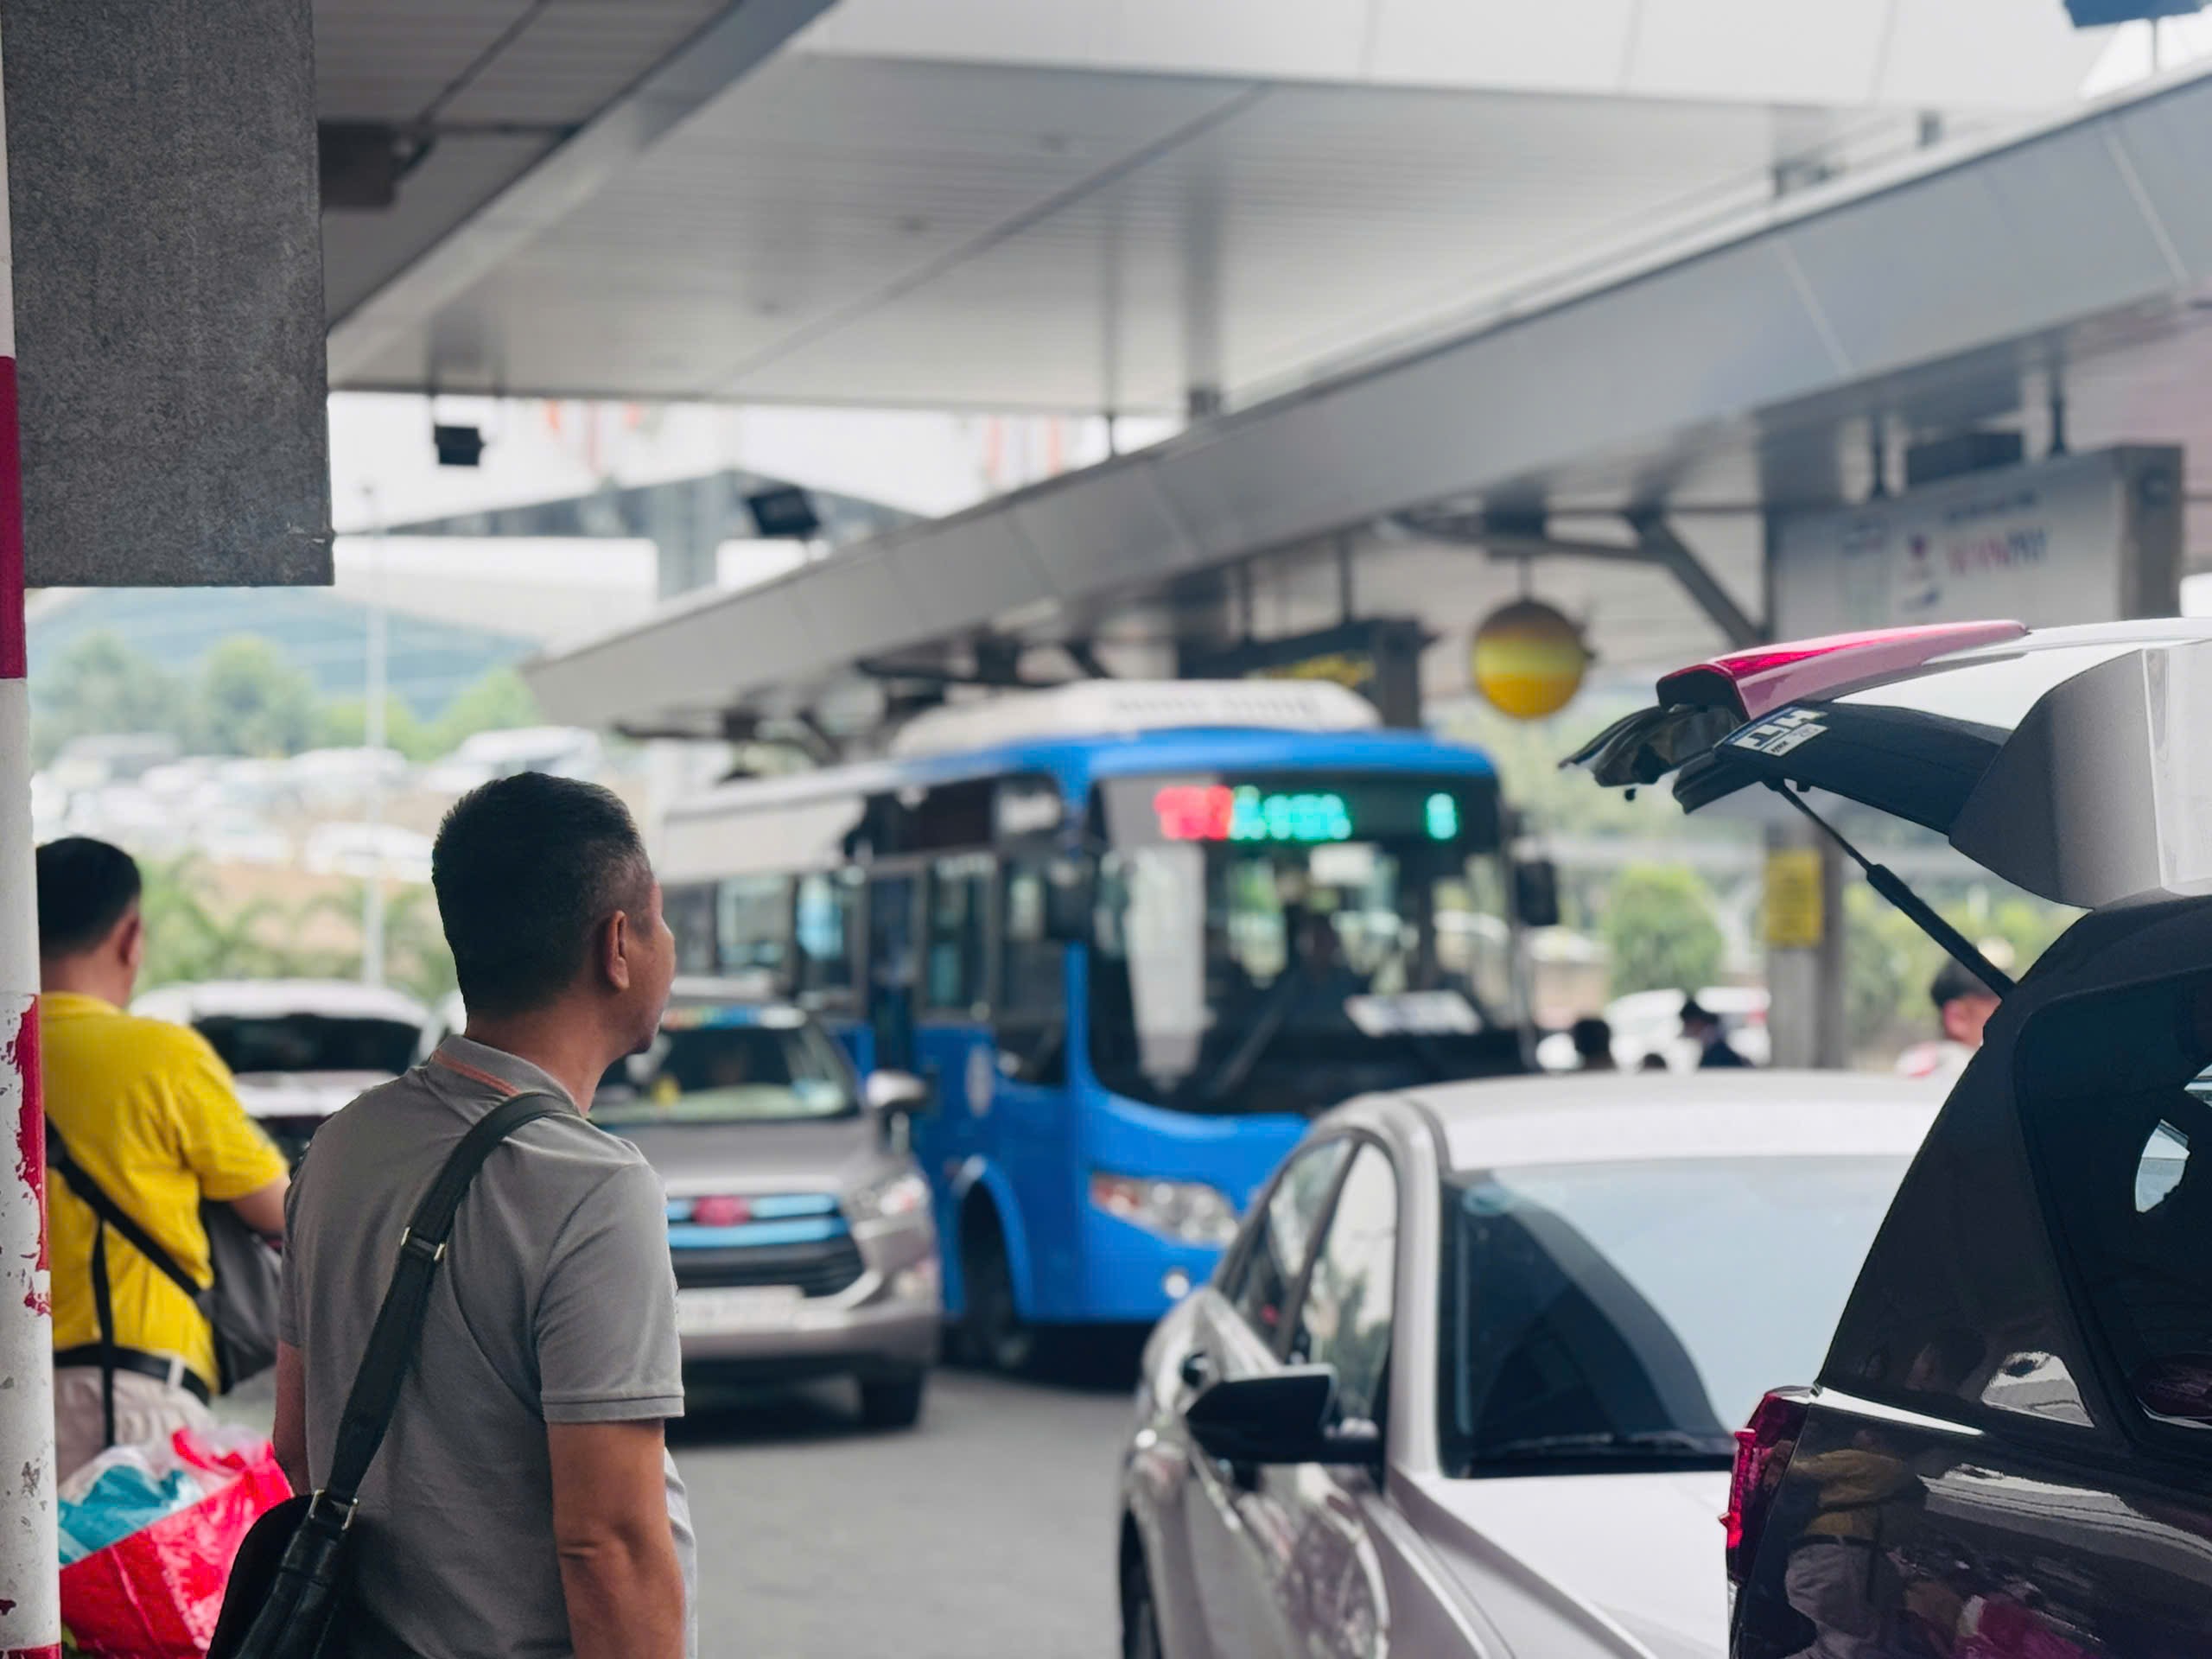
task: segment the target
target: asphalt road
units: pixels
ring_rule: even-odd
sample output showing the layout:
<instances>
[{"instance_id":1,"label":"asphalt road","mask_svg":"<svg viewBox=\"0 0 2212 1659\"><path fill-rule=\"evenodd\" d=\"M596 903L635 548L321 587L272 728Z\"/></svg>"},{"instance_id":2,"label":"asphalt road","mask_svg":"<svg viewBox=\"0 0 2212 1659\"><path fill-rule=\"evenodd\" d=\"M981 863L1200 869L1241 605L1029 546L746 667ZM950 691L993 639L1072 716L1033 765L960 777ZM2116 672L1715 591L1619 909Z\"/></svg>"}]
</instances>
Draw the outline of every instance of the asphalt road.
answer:
<instances>
[{"instance_id":1,"label":"asphalt road","mask_svg":"<svg viewBox=\"0 0 2212 1659\"><path fill-rule=\"evenodd\" d=\"M923 1424L914 1430L878 1433L861 1427L850 1388L830 1384L770 1393L700 1395L670 1436L691 1499L701 1554L701 1659L845 1659L875 1652L911 1659L1113 1659L1118 1627L1112 1573L1116 1469L1130 1411L1124 1370L1109 1366L1082 1382L1011 1382L947 1368L935 1374ZM265 1378L222 1403L222 1414L266 1428L270 1407Z\"/></svg>"},{"instance_id":2,"label":"asphalt road","mask_svg":"<svg viewBox=\"0 0 2212 1659\"><path fill-rule=\"evenodd\" d=\"M913 1431L876 1433L859 1427L849 1389L832 1386L726 1401L699 1400L672 1436L701 1540L701 1659L843 1659L875 1651L912 1659L1110 1659L1117 1646L1112 1566L1116 1464L1128 1420L1128 1390L1116 1383L1014 1383L946 1369L936 1374L924 1423Z\"/></svg>"}]
</instances>

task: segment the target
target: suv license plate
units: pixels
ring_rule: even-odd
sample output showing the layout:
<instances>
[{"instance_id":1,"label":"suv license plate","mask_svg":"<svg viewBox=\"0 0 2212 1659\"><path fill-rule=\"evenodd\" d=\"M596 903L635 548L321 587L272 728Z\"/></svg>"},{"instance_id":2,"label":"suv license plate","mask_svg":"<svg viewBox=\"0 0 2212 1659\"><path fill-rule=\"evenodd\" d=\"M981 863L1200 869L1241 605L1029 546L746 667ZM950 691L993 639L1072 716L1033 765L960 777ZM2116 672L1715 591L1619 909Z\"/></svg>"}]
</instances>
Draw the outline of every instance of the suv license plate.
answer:
<instances>
[{"instance_id":1,"label":"suv license plate","mask_svg":"<svg viewBox=\"0 0 2212 1659\"><path fill-rule=\"evenodd\" d=\"M803 1297L798 1287L772 1287L679 1290L677 1297L677 1319L679 1336L714 1335L741 1332L779 1330L788 1327Z\"/></svg>"}]
</instances>

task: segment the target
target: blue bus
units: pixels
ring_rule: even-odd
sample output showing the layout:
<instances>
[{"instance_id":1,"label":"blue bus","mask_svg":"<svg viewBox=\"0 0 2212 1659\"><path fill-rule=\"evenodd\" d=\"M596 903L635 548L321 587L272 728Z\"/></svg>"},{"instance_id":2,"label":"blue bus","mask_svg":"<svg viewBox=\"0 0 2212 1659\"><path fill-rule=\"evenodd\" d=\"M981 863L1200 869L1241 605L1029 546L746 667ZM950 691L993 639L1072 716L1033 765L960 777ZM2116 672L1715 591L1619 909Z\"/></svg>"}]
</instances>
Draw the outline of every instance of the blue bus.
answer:
<instances>
[{"instance_id":1,"label":"blue bus","mask_svg":"<svg viewBox=\"0 0 2212 1659\"><path fill-rule=\"evenodd\" d=\"M944 1240L946 1307L969 1357L1017 1370L1053 1328L1148 1323L1208 1272L1249 1202L1313 1114L1360 1091L1528 1069L1529 1050L1520 925L1548 919L1544 871L1511 867L1510 822L1491 766L1479 753L1418 733L1380 730L1363 699L1323 683L1092 683L936 710L907 727L887 759L792 777L730 782L669 812L659 860L684 972L753 981L814 1009L862 1066L914 1071L932 1084L938 1105L914 1129Z\"/></svg>"}]
</instances>

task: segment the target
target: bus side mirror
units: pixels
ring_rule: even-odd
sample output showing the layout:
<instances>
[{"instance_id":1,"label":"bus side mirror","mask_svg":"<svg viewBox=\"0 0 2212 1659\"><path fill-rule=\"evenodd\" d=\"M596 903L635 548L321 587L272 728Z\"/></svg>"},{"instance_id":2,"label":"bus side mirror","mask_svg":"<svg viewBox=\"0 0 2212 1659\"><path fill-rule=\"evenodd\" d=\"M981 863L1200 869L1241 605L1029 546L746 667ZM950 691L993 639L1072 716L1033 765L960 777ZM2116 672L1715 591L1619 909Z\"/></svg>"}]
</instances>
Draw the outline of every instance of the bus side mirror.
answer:
<instances>
[{"instance_id":1,"label":"bus side mirror","mask_svg":"<svg viewBox=\"0 0 2212 1659\"><path fill-rule=\"evenodd\" d=\"M1046 869L1045 929L1047 938L1058 944L1083 943L1089 938L1092 927L1094 898L1092 884L1087 867L1076 860L1057 860Z\"/></svg>"},{"instance_id":2,"label":"bus side mirror","mask_svg":"<svg viewBox=\"0 0 2212 1659\"><path fill-rule=\"evenodd\" d=\"M1560 915L1556 866L1549 860L1537 860L1516 863L1514 868L1515 916L1522 925L1528 928L1546 928L1560 925Z\"/></svg>"}]
</instances>

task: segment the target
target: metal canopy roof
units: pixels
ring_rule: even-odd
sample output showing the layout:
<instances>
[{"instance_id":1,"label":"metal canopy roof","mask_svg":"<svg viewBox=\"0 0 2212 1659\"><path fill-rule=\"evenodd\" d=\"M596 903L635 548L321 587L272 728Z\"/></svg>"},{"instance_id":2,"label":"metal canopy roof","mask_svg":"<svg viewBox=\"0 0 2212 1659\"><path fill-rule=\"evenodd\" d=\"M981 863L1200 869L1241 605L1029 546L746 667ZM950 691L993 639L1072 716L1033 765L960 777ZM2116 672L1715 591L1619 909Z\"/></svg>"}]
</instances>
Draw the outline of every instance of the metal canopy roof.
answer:
<instances>
[{"instance_id":1,"label":"metal canopy roof","mask_svg":"<svg viewBox=\"0 0 2212 1659\"><path fill-rule=\"evenodd\" d=\"M671 723L737 705L806 707L860 659L947 646L989 631L1033 640L1173 635L1178 598L1226 564L1276 549L1258 568L1263 632L1329 619L1337 582L1317 542L1440 500L1604 512L1665 505L1743 595L1758 558L1755 510L1853 499L1866 486L1870 420L1898 435L2039 409L2047 382L2063 365L2071 440L2081 448L2126 439L2181 442L2212 458L2212 419L2198 391L2212 376L2212 329L2196 297L2212 275L2212 201L2199 187L2212 160L2212 79L2192 76L1962 158L1902 168L1885 181L1795 197L1764 226L1452 341L1210 422L1156 448L870 543L775 584L709 601L539 665L535 680L547 707L575 720ZM1478 561L1388 540L1358 560L1359 609L1462 621L1461 594L1510 582ZM1704 639L1643 642L1701 656ZM1610 569L1592 588L1631 589Z\"/></svg>"},{"instance_id":2,"label":"metal canopy roof","mask_svg":"<svg viewBox=\"0 0 2212 1659\"><path fill-rule=\"evenodd\" d=\"M1918 142L1923 111L1943 111L1951 135L2070 100L2101 43L2068 30L2056 6L2023 16L2015 0L1868 6L1861 0L1559 0L1541 8L1467 7L1464 0L1124 0L1107 8L943 0L316 0L324 118L394 122L434 139L389 211L326 214L333 385L356 388L1178 412L1194 385L1241 402L1478 308L1526 302L1537 286L1764 202L1777 174L1852 167Z\"/></svg>"}]
</instances>

